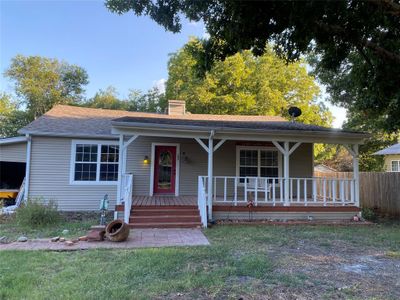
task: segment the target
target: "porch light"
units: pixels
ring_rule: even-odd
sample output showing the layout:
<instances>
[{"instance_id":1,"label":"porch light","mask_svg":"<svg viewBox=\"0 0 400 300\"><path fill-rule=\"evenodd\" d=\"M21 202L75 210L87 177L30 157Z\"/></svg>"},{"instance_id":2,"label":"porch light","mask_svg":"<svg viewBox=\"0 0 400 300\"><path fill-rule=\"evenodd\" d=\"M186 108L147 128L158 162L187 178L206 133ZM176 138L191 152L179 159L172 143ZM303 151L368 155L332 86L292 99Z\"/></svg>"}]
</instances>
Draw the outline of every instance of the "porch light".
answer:
<instances>
[{"instance_id":1,"label":"porch light","mask_svg":"<svg viewBox=\"0 0 400 300\"><path fill-rule=\"evenodd\" d=\"M150 160L148 156L147 155L145 156L144 157L143 163L145 164L149 164L150 162Z\"/></svg>"}]
</instances>

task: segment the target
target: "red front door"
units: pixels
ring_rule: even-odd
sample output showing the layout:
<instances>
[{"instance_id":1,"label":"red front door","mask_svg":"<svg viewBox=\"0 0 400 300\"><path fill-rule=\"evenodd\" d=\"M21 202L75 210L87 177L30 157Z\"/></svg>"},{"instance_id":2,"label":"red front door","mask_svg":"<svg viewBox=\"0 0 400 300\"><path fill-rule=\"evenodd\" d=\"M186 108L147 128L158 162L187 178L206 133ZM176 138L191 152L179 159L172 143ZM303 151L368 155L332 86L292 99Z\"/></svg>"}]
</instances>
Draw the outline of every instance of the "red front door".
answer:
<instances>
[{"instance_id":1,"label":"red front door","mask_svg":"<svg viewBox=\"0 0 400 300\"><path fill-rule=\"evenodd\" d=\"M154 193L161 194L175 194L176 163L176 146L163 146L155 146L154 175Z\"/></svg>"}]
</instances>

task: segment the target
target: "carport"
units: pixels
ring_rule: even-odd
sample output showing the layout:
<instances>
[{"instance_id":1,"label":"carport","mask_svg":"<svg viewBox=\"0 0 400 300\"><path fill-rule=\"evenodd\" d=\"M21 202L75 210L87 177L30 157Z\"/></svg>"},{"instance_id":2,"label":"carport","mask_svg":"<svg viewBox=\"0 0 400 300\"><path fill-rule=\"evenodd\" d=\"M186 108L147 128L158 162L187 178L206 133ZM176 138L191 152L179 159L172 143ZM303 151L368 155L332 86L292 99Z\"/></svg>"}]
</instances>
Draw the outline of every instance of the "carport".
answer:
<instances>
[{"instance_id":1,"label":"carport","mask_svg":"<svg viewBox=\"0 0 400 300\"><path fill-rule=\"evenodd\" d=\"M26 172L26 168L27 136L0 139L0 199L6 199L4 204L7 206L12 204L18 193L25 177Z\"/></svg>"}]
</instances>

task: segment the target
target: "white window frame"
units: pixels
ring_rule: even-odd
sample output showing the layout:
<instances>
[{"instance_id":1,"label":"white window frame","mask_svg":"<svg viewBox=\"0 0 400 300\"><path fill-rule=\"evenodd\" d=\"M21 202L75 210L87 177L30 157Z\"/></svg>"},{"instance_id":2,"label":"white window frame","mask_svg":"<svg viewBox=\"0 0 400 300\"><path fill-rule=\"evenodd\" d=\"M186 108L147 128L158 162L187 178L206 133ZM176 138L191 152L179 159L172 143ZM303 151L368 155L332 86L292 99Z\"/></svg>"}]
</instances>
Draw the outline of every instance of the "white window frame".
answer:
<instances>
[{"instance_id":1,"label":"white window frame","mask_svg":"<svg viewBox=\"0 0 400 300\"><path fill-rule=\"evenodd\" d=\"M236 146L236 176L240 178L240 151L243 150L257 150L258 152L257 165L258 172L258 176L256 176L261 178L260 174L261 166L261 154L260 154L262 150L273 151L277 152L278 156L278 177L282 177L282 155L278 149L274 147L262 146ZM244 186L244 183L237 182L239 186Z\"/></svg>"},{"instance_id":2,"label":"white window frame","mask_svg":"<svg viewBox=\"0 0 400 300\"><path fill-rule=\"evenodd\" d=\"M101 145L119 145L118 141L106 140L72 140L71 145L70 171L70 184L73 185L113 185L118 186L118 180L114 181L100 181L100 175L101 155ZM97 145L98 152L97 153L97 159L96 166L97 164L96 175L96 181L77 181L73 178L75 178L75 166L77 162L75 161L76 155L76 145L78 144ZM122 167L121 166L120 162L118 162L118 168Z\"/></svg>"},{"instance_id":3,"label":"white window frame","mask_svg":"<svg viewBox=\"0 0 400 300\"><path fill-rule=\"evenodd\" d=\"M400 160L391 160L390 163L390 168L391 172L396 172L394 173L400 172ZM398 170L396 171L393 170L393 162L397 162L398 166Z\"/></svg>"}]
</instances>

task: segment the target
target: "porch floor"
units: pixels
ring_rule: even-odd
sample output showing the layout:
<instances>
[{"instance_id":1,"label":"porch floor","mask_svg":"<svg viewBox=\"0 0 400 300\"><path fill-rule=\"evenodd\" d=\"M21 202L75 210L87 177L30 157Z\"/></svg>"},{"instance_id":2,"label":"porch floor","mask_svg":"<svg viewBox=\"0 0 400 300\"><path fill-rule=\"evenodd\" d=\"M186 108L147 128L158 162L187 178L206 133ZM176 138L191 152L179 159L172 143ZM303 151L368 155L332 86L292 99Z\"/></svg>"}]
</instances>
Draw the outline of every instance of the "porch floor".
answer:
<instances>
[{"instance_id":1,"label":"porch floor","mask_svg":"<svg viewBox=\"0 0 400 300\"><path fill-rule=\"evenodd\" d=\"M151 196L132 196L132 205L135 206L197 206L197 196L181 196L161 195L155 195Z\"/></svg>"},{"instance_id":2,"label":"porch floor","mask_svg":"<svg viewBox=\"0 0 400 300\"><path fill-rule=\"evenodd\" d=\"M195 195L178 196L164 195L157 195L149 196L143 195L145 196L132 196L132 206L157 206L161 207L172 206L197 206L197 196ZM235 206L232 200L225 201L224 203L223 198L217 197L215 202L213 200L213 206ZM345 203L345 205L341 202L331 202L328 200L325 207L355 207L353 203ZM323 200L319 199L315 202L310 198L307 203L307 207L324 207ZM263 199L258 201L257 206L268 207L274 207L273 203L270 201L266 203ZM298 202L293 200L288 207L305 207L304 201ZM237 206L240 207L246 207L247 203L242 201L238 201ZM274 206L280 207L284 206L283 203L277 202Z\"/></svg>"}]
</instances>

